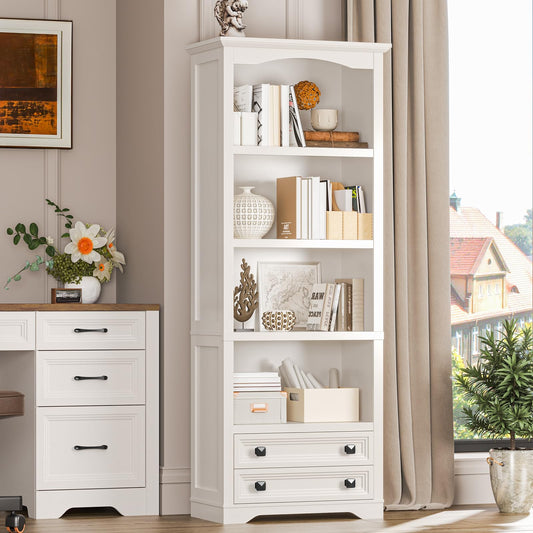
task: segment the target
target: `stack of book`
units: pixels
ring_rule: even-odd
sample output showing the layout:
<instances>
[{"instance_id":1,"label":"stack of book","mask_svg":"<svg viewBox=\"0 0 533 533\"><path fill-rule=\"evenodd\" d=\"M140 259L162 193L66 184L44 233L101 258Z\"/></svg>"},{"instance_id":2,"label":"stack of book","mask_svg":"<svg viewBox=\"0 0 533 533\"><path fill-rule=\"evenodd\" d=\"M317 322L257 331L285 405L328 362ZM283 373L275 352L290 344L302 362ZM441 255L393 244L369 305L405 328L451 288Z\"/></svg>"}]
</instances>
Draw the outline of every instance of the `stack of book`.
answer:
<instances>
[{"instance_id":1,"label":"stack of book","mask_svg":"<svg viewBox=\"0 0 533 533\"><path fill-rule=\"evenodd\" d=\"M334 283L319 283L313 285L308 315L307 330L312 331L364 331L364 280L360 277L350 279L336 279Z\"/></svg>"},{"instance_id":2,"label":"stack of book","mask_svg":"<svg viewBox=\"0 0 533 533\"><path fill-rule=\"evenodd\" d=\"M277 372L259 372L255 373L233 373L233 384L234 392L274 392L281 391L281 379Z\"/></svg>"},{"instance_id":3,"label":"stack of book","mask_svg":"<svg viewBox=\"0 0 533 533\"><path fill-rule=\"evenodd\" d=\"M368 142L360 142L360 137L358 132L324 131L304 131L304 136L307 147L322 147L345 148L368 148Z\"/></svg>"},{"instance_id":4,"label":"stack of book","mask_svg":"<svg viewBox=\"0 0 533 533\"><path fill-rule=\"evenodd\" d=\"M248 141L237 143L237 138L244 139L249 139L249 130L243 131L238 136L236 132L239 124L245 127L244 119L247 113L257 113L256 140L255 144L262 146L280 146L284 147L295 146L305 147L306 143L293 85L278 85L266 83L264 84L238 86L234 88L234 111L237 115L235 122L235 137L234 144L252 144Z\"/></svg>"},{"instance_id":5,"label":"stack of book","mask_svg":"<svg viewBox=\"0 0 533 533\"><path fill-rule=\"evenodd\" d=\"M277 179L276 188L276 201L277 239L332 239L336 240L345 239L372 239L372 214L367 213L363 188L359 185L346 187L341 183L315 176L310 177L292 176Z\"/></svg>"}]
</instances>

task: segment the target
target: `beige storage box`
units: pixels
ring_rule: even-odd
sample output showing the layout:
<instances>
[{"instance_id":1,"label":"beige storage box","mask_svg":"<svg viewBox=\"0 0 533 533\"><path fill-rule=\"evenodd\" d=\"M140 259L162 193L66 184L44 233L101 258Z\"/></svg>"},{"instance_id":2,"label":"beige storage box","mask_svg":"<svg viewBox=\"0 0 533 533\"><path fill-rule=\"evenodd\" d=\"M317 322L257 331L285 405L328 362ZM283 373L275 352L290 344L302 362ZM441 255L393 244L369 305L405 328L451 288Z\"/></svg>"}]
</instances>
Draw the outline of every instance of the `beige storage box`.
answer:
<instances>
[{"instance_id":1,"label":"beige storage box","mask_svg":"<svg viewBox=\"0 0 533 533\"><path fill-rule=\"evenodd\" d=\"M294 422L355 422L359 421L359 389L355 388L309 389L287 388L287 420Z\"/></svg>"},{"instance_id":2,"label":"beige storage box","mask_svg":"<svg viewBox=\"0 0 533 533\"><path fill-rule=\"evenodd\" d=\"M285 423L287 420L287 394L282 391L278 392L234 392L234 424L256 424Z\"/></svg>"}]
</instances>

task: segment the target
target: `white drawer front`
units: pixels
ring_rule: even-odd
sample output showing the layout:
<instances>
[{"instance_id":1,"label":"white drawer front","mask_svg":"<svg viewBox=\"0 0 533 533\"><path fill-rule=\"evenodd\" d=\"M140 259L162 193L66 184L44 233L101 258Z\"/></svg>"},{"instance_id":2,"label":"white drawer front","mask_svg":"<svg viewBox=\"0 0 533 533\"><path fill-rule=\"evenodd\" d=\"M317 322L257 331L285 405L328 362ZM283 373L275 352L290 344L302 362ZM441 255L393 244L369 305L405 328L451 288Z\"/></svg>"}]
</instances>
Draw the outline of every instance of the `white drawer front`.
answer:
<instances>
[{"instance_id":1,"label":"white drawer front","mask_svg":"<svg viewBox=\"0 0 533 533\"><path fill-rule=\"evenodd\" d=\"M143 404L145 400L145 350L102 350L100 351L37 351L37 406Z\"/></svg>"},{"instance_id":2,"label":"white drawer front","mask_svg":"<svg viewBox=\"0 0 533 533\"><path fill-rule=\"evenodd\" d=\"M344 467L293 469L288 468L280 469L261 469L239 470L234 471L235 485L234 499L235 503L271 503L292 501L299 502L370 499L373 495L371 466L360 466L356 467Z\"/></svg>"},{"instance_id":3,"label":"white drawer front","mask_svg":"<svg viewBox=\"0 0 533 533\"><path fill-rule=\"evenodd\" d=\"M6 351L11 350L35 350L35 312L16 312L0 312L0 350Z\"/></svg>"},{"instance_id":4,"label":"white drawer front","mask_svg":"<svg viewBox=\"0 0 533 533\"><path fill-rule=\"evenodd\" d=\"M333 433L260 434L237 434L234 438L234 464L236 468L327 466L365 464L372 464L372 433L353 432Z\"/></svg>"},{"instance_id":5,"label":"white drawer front","mask_svg":"<svg viewBox=\"0 0 533 533\"><path fill-rule=\"evenodd\" d=\"M117 406L115 407L45 407L37 408L36 490L141 487L145 485L145 414L143 406ZM107 449L75 449L76 446L107 446Z\"/></svg>"},{"instance_id":6,"label":"white drawer front","mask_svg":"<svg viewBox=\"0 0 533 533\"><path fill-rule=\"evenodd\" d=\"M145 349L145 312L125 312L103 311L81 312L44 312L38 313L37 322L37 350L84 349Z\"/></svg>"}]
</instances>

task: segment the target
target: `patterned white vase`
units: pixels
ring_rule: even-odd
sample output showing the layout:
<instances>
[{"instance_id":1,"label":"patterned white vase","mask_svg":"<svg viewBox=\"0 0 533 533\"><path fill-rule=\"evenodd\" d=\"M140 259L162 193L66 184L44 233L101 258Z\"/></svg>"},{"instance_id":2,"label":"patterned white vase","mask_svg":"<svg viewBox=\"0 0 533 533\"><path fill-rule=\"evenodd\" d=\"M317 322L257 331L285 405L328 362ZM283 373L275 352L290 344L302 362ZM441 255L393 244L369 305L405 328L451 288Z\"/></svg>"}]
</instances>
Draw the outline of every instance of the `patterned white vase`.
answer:
<instances>
[{"instance_id":1,"label":"patterned white vase","mask_svg":"<svg viewBox=\"0 0 533 533\"><path fill-rule=\"evenodd\" d=\"M233 217L234 237L241 239L260 239L269 231L273 223L275 214L274 207L271 201L262 196L254 194L250 191L255 187L239 187L244 191L240 194L234 196Z\"/></svg>"},{"instance_id":2,"label":"patterned white vase","mask_svg":"<svg viewBox=\"0 0 533 533\"><path fill-rule=\"evenodd\" d=\"M82 292L81 295L83 304L87 304L96 303L100 295L101 289L101 285L100 281L96 278L91 276L82 276L80 283L66 283L65 288L82 288Z\"/></svg>"}]
</instances>

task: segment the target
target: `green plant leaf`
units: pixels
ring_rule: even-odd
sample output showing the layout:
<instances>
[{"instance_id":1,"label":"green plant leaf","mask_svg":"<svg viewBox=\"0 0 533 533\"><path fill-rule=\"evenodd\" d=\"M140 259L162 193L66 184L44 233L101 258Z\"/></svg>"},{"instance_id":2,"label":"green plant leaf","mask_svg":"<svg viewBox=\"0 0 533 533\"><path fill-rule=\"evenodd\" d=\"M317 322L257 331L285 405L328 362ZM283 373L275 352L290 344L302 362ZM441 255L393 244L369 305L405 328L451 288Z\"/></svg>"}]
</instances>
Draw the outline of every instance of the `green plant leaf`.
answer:
<instances>
[{"instance_id":1,"label":"green plant leaf","mask_svg":"<svg viewBox=\"0 0 533 533\"><path fill-rule=\"evenodd\" d=\"M32 242L31 235L27 233L26 232L23 236L23 239L25 243L29 246L31 243Z\"/></svg>"},{"instance_id":2,"label":"green plant leaf","mask_svg":"<svg viewBox=\"0 0 533 533\"><path fill-rule=\"evenodd\" d=\"M13 239L13 243L16 245L20 242L21 236L22 235L19 234L15 235Z\"/></svg>"},{"instance_id":3,"label":"green plant leaf","mask_svg":"<svg viewBox=\"0 0 533 533\"><path fill-rule=\"evenodd\" d=\"M30 271L38 271L39 269L39 264L35 263L32 263L30 267Z\"/></svg>"},{"instance_id":4,"label":"green plant leaf","mask_svg":"<svg viewBox=\"0 0 533 533\"><path fill-rule=\"evenodd\" d=\"M63 233L61 236L61 238L64 238L69 237L69 233Z\"/></svg>"},{"instance_id":5,"label":"green plant leaf","mask_svg":"<svg viewBox=\"0 0 533 533\"><path fill-rule=\"evenodd\" d=\"M14 276L13 279L15 281L19 281L21 280L21 276L22 275L18 274Z\"/></svg>"},{"instance_id":6,"label":"green plant leaf","mask_svg":"<svg viewBox=\"0 0 533 533\"><path fill-rule=\"evenodd\" d=\"M51 257L53 257L54 256L56 252L54 247L50 245L48 247L47 245L45 252Z\"/></svg>"},{"instance_id":7,"label":"green plant leaf","mask_svg":"<svg viewBox=\"0 0 533 533\"><path fill-rule=\"evenodd\" d=\"M30 234L37 238L38 235L38 227L36 223L31 223L29 227Z\"/></svg>"},{"instance_id":8,"label":"green plant leaf","mask_svg":"<svg viewBox=\"0 0 533 533\"><path fill-rule=\"evenodd\" d=\"M69 215L71 214L65 216L67 217L65 218L69 219L73 219L74 218L73 215Z\"/></svg>"},{"instance_id":9,"label":"green plant leaf","mask_svg":"<svg viewBox=\"0 0 533 533\"><path fill-rule=\"evenodd\" d=\"M39 247L39 241L35 239L34 240L30 240L32 241L28 244L28 246L30 250L34 250Z\"/></svg>"},{"instance_id":10,"label":"green plant leaf","mask_svg":"<svg viewBox=\"0 0 533 533\"><path fill-rule=\"evenodd\" d=\"M20 223L18 223L15 228L16 231L20 233L26 233L26 228L24 224Z\"/></svg>"},{"instance_id":11,"label":"green plant leaf","mask_svg":"<svg viewBox=\"0 0 533 533\"><path fill-rule=\"evenodd\" d=\"M47 243L46 237L40 237L39 240L39 244L43 245Z\"/></svg>"},{"instance_id":12,"label":"green plant leaf","mask_svg":"<svg viewBox=\"0 0 533 533\"><path fill-rule=\"evenodd\" d=\"M8 235L13 235L14 231L12 228L7 228L7 230L6 230Z\"/></svg>"}]
</instances>

